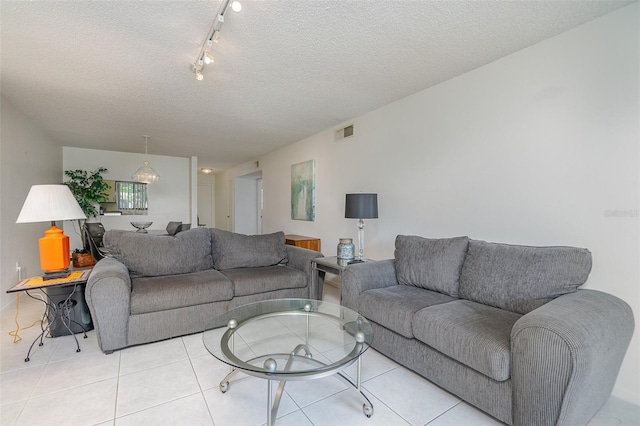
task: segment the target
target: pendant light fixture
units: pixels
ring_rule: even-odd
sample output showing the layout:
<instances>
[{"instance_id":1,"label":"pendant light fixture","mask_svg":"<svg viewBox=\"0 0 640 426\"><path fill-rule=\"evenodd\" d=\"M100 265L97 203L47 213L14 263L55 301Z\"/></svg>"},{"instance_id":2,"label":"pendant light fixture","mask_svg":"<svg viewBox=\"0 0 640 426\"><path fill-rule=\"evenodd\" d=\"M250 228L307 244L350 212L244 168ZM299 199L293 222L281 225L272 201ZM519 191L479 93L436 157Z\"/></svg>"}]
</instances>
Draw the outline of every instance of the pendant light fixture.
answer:
<instances>
[{"instance_id":1,"label":"pendant light fixture","mask_svg":"<svg viewBox=\"0 0 640 426\"><path fill-rule=\"evenodd\" d=\"M160 177L150 165L148 159L147 149L148 147L148 139L151 137L147 135L142 135L145 139L145 160L142 167L141 167L132 175L132 179L139 182L144 183L150 184L160 180Z\"/></svg>"}]
</instances>

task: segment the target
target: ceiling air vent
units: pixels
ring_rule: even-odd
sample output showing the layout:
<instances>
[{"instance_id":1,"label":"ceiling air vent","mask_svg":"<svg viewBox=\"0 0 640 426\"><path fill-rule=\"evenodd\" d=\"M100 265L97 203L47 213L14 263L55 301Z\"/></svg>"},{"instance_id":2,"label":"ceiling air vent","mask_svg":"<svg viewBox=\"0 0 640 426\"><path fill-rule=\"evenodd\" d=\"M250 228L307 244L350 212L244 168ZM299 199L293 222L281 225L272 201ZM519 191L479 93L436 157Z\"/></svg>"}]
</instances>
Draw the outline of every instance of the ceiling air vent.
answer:
<instances>
[{"instance_id":1,"label":"ceiling air vent","mask_svg":"<svg viewBox=\"0 0 640 426\"><path fill-rule=\"evenodd\" d=\"M346 127L341 129L340 129L335 132L335 141L338 141L342 139L350 137L354 135L354 125L350 125Z\"/></svg>"}]
</instances>

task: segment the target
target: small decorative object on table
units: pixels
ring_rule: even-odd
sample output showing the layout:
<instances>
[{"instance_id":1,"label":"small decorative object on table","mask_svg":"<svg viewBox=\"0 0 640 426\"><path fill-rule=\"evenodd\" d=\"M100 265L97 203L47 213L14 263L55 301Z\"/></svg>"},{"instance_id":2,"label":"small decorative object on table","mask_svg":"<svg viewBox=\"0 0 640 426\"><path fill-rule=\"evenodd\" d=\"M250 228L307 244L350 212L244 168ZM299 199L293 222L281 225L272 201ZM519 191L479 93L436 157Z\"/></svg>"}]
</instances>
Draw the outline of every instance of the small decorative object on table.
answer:
<instances>
[{"instance_id":1,"label":"small decorative object on table","mask_svg":"<svg viewBox=\"0 0 640 426\"><path fill-rule=\"evenodd\" d=\"M72 261L73 267L78 268L82 268L91 266L95 265L96 261L92 255L84 250L75 249L72 255Z\"/></svg>"},{"instance_id":2,"label":"small decorative object on table","mask_svg":"<svg viewBox=\"0 0 640 426\"><path fill-rule=\"evenodd\" d=\"M145 229L152 225L153 222L130 222L132 226L133 226L138 229L137 230L136 232L145 233L149 232Z\"/></svg>"},{"instance_id":3,"label":"small decorative object on table","mask_svg":"<svg viewBox=\"0 0 640 426\"><path fill-rule=\"evenodd\" d=\"M355 248L351 238L340 238L337 247L337 258L340 260L353 260L355 256Z\"/></svg>"}]
</instances>

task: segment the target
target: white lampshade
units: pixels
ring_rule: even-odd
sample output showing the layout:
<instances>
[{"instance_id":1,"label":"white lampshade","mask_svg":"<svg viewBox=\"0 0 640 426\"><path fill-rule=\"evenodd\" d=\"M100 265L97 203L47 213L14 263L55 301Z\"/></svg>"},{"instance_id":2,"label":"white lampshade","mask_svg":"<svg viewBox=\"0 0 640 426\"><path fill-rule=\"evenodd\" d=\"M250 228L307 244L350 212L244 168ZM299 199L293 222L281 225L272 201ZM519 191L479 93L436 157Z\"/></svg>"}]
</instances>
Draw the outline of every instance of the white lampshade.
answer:
<instances>
[{"instance_id":1,"label":"white lampshade","mask_svg":"<svg viewBox=\"0 0 640 426\"><path fill-rule=\"evenodd\" d=\"M55 221L82 219L87 219L84 213L67 185L33 185L30 190L24 203L16 223L25 223Z\"/></svg>"}]
</instances>

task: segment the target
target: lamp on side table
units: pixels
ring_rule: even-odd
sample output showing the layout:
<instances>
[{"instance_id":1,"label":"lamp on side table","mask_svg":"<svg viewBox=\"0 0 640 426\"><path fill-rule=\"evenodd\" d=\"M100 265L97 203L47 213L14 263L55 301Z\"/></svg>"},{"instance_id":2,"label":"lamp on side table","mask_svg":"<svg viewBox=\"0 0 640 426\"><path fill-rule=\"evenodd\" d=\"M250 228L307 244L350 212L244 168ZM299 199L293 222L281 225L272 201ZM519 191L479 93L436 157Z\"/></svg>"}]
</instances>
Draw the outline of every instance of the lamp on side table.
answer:
<instances>
[{"instance_id":1,"label":"lamp on side table","mask_svg":"<svg viewBox=\"0 0 640 426\"><path fill-rule=\"evenodd\" d=\"M345 218L351 218L358 219L358 255L352 263L364 261L364 223L363 219L367 219L378 218L378 209L377 194L373 193L358 193L354 194L346 194L345 209Z\"/></svg>"},{"instance_id":2,"label":"lamp on side table","mask_svg":"<svg viewBox=\"0 0 640 426\"><path fill-rule=\"evenodd\" d=\"M69 239L62 230L56 227L55 221L82 219L87 218L67 185L32 185L18 217L15 223L51 222L51 227L39 241L40 259L41 268L44 272L43 280L68 277L69 273L70 258Z\"/></svg>"}]
</instances>

